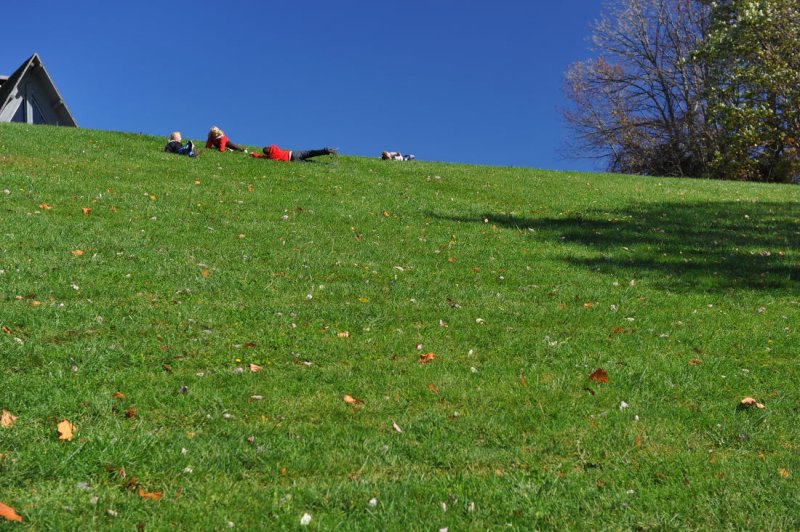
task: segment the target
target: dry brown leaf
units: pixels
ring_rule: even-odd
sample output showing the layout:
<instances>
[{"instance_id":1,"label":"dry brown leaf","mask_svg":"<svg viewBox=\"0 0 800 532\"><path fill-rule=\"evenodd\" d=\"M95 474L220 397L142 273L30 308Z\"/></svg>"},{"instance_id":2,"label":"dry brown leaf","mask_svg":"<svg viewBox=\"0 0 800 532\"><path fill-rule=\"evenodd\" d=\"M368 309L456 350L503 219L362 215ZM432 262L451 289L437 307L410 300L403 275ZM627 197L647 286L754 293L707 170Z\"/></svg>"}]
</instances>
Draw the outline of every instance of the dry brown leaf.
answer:
<instances>
[{"instance_id":1,"label":"dry brown leaf","mask_svg":"<svg viewBox=\"0 0 800 532\"><path fill-rule=\"evenodd\" d=\"M71 251L71 254L75 256L82 256L84 253L84 251L79 249L76 249Z\"/></svg>"},{"instance_id":2,"label":"dry brown leaf","mask_svg":"<svg viewBox=\"0 0 800 532\"><path fill-rule=\"evenodd\" d=\"M760 409L765 409L765 405L757 402L754 398L750 397L745 397L740 401L739 408L748 408L754 406Z\"/></svg>"},{"instance_id":3,"label":"dry brown leaf","mask_svg":"<svg viewBox=\"0 0 800 532\"><path fill-rule=\"evenodd\" d=\"M11 428L17 420L17 417L12 415L10 412L4 409L0 418L0 427L5 428Z\"/></svg>"},{"instance_id":4,"label":"dry brown leaf","mask_svg":"<svg viewBox=\"0 0 800 532\"><path fill-rule=\"evenodd\" d=\"M2 326L2 331L6 334L12 334L12 330L8 327L6 326Z\"/></svg>"},{"instance_id":5,"label":"dry brown leaf","mask_svg":"<svg viewBox=\"0 0 800 532\"><path fill-rule=\"evenodd\" d=\"M419 361L417 361L421 364L425 364L433 360L435 357L434 353L430 352L431 353L420 354L419 357Z\"/></svg>"},{"instance_id":6,"label":"dry brown leaf","mask_svg":"<svg viewBox=\"0 0 800 532\"><path fill-rule=\"evenodd\" d=\"M358 401L350 395L346 394L343 397L343 401L348 404L356 404Z\"/></svg>"},{"instance_id":7,"label":"dry brown leaf","mask_svg":"<svg viewBox=\"0 0 800 532\"><path fill-rule=\"evenodd\" d=\"M144 491L141 487L138 491L139 496L144 499L153 500L159 500L162 498L163 494L162 492L156 492L148 493Z\"/></svg>"},{"instance_id":8,"label":"dry brown leaf","mask_svg":"<svg viewBox=\"0 0 800 532\"><path fill-rule=\"evenodd\" d=\"M136 417L136 409L134 406L130 406L125 412L125 417L129 419L132 419Z\"/></svg>"},{"instance_id":9,"label":"dry brown leaf","mask_svg":"<svg viewBox=\"0 0 800 532\"><path fill-rule=\"evenodd\" d=\"M600 383L608 383L608 374L603 368L599 368L589 375L589 380L593 382Z\"/></svg>"},{"instance_id":10,"label":"dry brown leaf","mask_svg":"<svg viewBox=\"0 0 800 532\"><path fill-rule=\"evenodd\" d=\"M74 425L68 420L64 419L57 424L57 428L59 440L66 441L72 441L73 437L73 433L75 429Z\"/></svg>"},{"instance_id":11,"label":"dry brown leaf","mask_svg":"<svg viewBox=\"0 0 800 532\"><path fill-rule=\"evenodd\" d=\"M521 372L518 376L518 379L521 386L527 388L528 386L527 380L526 379L522 373Z\"/></svg>"},{"instance_id":12,"label":"dry brown leaf","mask_svg":"<svg viewBox=\"0 0 800 532\"><path fill-rule=\"evenodd\" d=\"M697 366L701 364L702 364L702 360L696 358L691 360L688 363L688 365L693 366Z\"/></svg>"},{"instance_id":13,"label":"dry brown leaf","mask_svg":"<svg viewBox=\"0 0 800 532\"><path fill-rule=\"evenodd\" d=\"M82 212L84 215L88 215L91 214L92 210L91 208L85 207L83 209L82 207Z\"/></svg>"},{"instance_id":14,"label":"dry brown leaf","mask_svg":"<svg viewBox=\"0 0 800 532\"><path fill-rule=\"evenodd\" d=\"M635 445L638 449L639 448L642 446L642 441L640 436L638 434L635 438Z\"/></svg>"},{"instance_id":15,"label":"dry brown leaf","mask_svg":"<svg viewBox=\"0 0 800 532\"><path fill-rule=\"evenodd\" d=\"M263 368L261 366L251 363L249 365L249 370L253 373L255 373L261 371Z\"/></svg>"},{"instance_id":16,"label":"dry brown leaf","mask_svg":"<svg viewBox=\"0 0 800 532\"><path fill-rule=\"evenodd\" d=\"M432 384L428 384L428 388L432 393L437 394L439 393L439 389L438 388L436 385L431 383Z\"/></svg>"},{"instance_id":17,"label":"dry brown leaf","mask_svg":"<svg viewBox=\"0 0 800 532\"><path fill-rule=\"evenodd\" d=\"M48 210L52 209L52 206L46 203L43 203L39 205L39 209L40 208L44 210Z\"/></svg>"},{"instance_id":18,"label":"dry brown leaf","mask_svg":"<svg viewBox=\"0 0 800 532\"><path fill-rule=\"evenodd\" d=\"M117 399L121 399L125 398L125 395L121 392L117 391L113 393L112 394L112 398Z\"/></svg>"},{"instance_id":19,"label":"dry brown leaf","mask_svg":"<svg viewBox=\"0 0 800 532\"><path fill-rule=\"evenodd\" d=\"M36 300L33 300L30 302L31 306L40 306L41 304L41 302Z\"/></svg>"},{"instance_id":20,"label":"dry brown leaf","mask_svg":"<svg viewBox=\"0 0 800 532\"><path fill-rule=\"evenodd\" d=\"M1 502L0 503L0 517L10 521L22 522L22 517L16 513L16 511L11 507Z\"/></svg>"},{"instance_id":21,"label":"dry brown leaf","mask_svg":"<svg viewBox=\"0 0 800 532\"><path fill-rule=\"evenodd\" d=\"M785 479L789 478L790 474L788 470L785 468L781 468L780 467L779 472L780 477Z\"/></svg>"},{"instance_id":22,"label":"dry brown leaf","mask_svg":"<svg viewBox=\"0 0 800 532\"><path fill-rule=\"evenodd\" d=\"M388 211L384 210L383 212L383 216L385 217L389 217L390 215L390 213Z\"/></svg>"},{"instance_id":23,"label":"dry brown leaf","mask_svg":"<svg viewBox=\"0 0 800 532\"><path fill-rule=\"evenodd\" d=\"M589 302L585 302L583 305L583 308L591 308L593 307L593 303Z\"/></svg>"}]
</instances>

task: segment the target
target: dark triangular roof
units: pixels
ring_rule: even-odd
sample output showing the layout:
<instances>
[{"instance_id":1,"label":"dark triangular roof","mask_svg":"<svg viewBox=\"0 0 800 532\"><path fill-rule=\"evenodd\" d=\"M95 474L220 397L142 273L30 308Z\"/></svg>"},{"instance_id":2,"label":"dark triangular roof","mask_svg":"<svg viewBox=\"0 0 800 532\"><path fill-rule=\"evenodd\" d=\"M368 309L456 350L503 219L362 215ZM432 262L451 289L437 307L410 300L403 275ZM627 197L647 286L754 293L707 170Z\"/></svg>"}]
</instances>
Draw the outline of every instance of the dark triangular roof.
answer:
<instances>
[{"instance_id":1,"label":"dark triangular roof","mask_svg":"<svg viewBox=\"0 0 800 532\"><path fill-rule=\"evenodd\" d=\"M51 93L52 98L58 108L64 108L59 110L59 114L67 120L61 125L77 127L77 124L51 79L40 59L37 53L35 53L27 60L12 74L4 81L0 85L0 112L8 103L17 90L18 86L27 73L36 67L40 67L43 74L41 78L46 90Z\"/></svg>"}]
</instances>

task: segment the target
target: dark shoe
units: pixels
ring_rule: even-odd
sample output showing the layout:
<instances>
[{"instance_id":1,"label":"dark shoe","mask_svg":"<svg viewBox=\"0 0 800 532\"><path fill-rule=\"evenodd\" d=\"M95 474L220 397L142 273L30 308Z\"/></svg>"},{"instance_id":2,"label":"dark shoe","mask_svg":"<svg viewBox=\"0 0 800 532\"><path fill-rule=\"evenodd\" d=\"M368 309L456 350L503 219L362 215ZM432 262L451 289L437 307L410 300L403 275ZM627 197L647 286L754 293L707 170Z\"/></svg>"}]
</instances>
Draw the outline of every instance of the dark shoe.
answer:
<instances>
[{"instance_id":1,"label":"dark shoe","mask_svg":"<svg viewBox=\"0 0 800 532\"><path fill-rule=\"evenodd\" d=\"M338 153L338 151L336 149L328 147L325 147L324 150L327 153L325 154L333 155L337 155Z\"/></svg>"}]
</instances>

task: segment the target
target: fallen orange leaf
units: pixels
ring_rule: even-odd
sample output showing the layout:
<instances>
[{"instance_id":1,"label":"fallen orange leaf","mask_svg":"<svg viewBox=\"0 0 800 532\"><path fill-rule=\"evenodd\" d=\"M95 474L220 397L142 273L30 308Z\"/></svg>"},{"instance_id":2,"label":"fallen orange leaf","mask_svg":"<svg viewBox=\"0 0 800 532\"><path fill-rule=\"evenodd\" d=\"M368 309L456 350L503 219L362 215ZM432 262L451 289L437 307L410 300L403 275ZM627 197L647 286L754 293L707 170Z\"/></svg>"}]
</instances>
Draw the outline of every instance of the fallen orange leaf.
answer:
<instances>
[{"instance_id":1,"label":"fallen orange leaf","mask_svg":"<svg viewBox=\"0 0 800 532\"><path fill-rule=\"evenodd\" d=\"M40 208L44 210L49 210L53 207L46 203L43 203L39 205L39 209Z\"/></svg>"},{"instance_id":2,"label":"fallen orange leaf","mask_svg":"<svg viewBox=\"0 0 800 532\"><path fill-rule=\"evenodd\" d=\"M342 338L348 338L350 335L351 334L347 331L342 331L337 333L337 337Z\"/></svg>"},{"instance_id":3,"label":"fallen orange leaf","mask_svg":"<svg viewBox=\"0 0 800 532\"><path fill-rule=\"evenodd\" d=\"M2 331L6 334L12 334L12 330L8 327L6 326L2 326Z\"/></svg>"},{"instance_id":4,"label":"fallen orange leaf","mask_svg":"<svg viewBox=\"0 0 800 532\"><path fill-rule=\"evenodd\" d=\"M388 211L384 210L383 212L383 216L385 217L389 217L390 215L390 213Z\"/></svg>"},{"instance_id":5,"label":"fallen orange leaf","mask_svg":"<svg viewBox=\"0 0 800 532\"><path fill-rule=\"evenodd\" d=\"M202 182L198 179L197 178L194 182L195 185L200 185L201 183Z\"/></svg>"},{"instance_id":6,"label":"fallen orange leaf","mask_svg":"<svg viewBox=\"0 0 800 532\"><path fill-rule=\"evenodd\" d=\"M16 513L14 509L9 506L5 505L4 503L0 502L0 516L9 521L13 521L22 522L22 517Z\"/></svg>"},{"instance_id":7,"label":"fallen orange leaf","mask_svg":"<svg viewBox=\"0 0 800 532\"><path fill-rule=\"evenodd\" d=\"M134 406L130 406L125 412L125 417L129 419L132 419L136 417L136 409Z\"/></svg>"},{"instance_id":8,"label":"fallen orange leaf","mask_svg":"<svg viewBox=\"0 0 800 532\"><path fill-rule=\"evenodd\" d=\"M788 470L785 468L780 468L779 470L779 474L783 479L789 478L790 474Z\"/></svg>"},{"instance_id":9,"label":"fallen orange leaf","mask_svg":"<svg viewBox=\"0 0 800 532\"><path fill-rule=\"evenodd\" d=\"M203 269L201 272L202 276L206 277L209 276L209 270L207 269Z\"/></svg>"},{"instance_id":10,"label":"fallen orange leaf","mask_svg":"<svg viewBox=\"0 0 800 532\"><path fill-rule=\"evenodd\" d=\"M163 494L162 492L158 492L146 493L143 489L139 489L138 493L140 497L144 499L153 500L159 500L162 498Z\"/></svg>"},{"instance_id":11,"label":"fallen orange leaf","mask_svg":"<svg viewBox=\"0 0 800 532\"><path fill-rule=\"evenodd\" d=\"M75 256L81 256L85 253L83 252L85 251L78 249L71 251L71 254Z\"/></svg>"},{"instance_id":12,"label":"fallen orange leaf","mask_svg":"<svg viewBox=\"0 0 800 532\"><path fill-rule=\"evenodd\" d=\"M118 399L122 399L126 397L125 396L124 393L117 391L112 394L112 398Z\"/></svg>"},{"instance_id":13,"label":"fallen orange leaf","mask_svg":"<svg viewBox=\"0 0 800 532\"><path fill-rule=\"evenodd\" d=\"M589 302L585 302L583 305L584 308L591 308L593 307L593 303Z\"/></svg>"},{"instance_id":14,"label":"fallen orange leaf","mask_svg":"<svg viewBox=\"0 0 800 532\"><path fill-rule=\"evenodd\" d=\"M635 438L635 446L638 448L640 448L642 444L642 441L640 436L638 434Z\"/></svg>"},{"instance_id":15,"label":"fallen orange leaf","mask_svg":"<svg viewBox=\"0 0 800 532\"><path fill-rule=\"evenodd\" d=\"M430 353L420 354L419 357L419 363L421 364L425 364L433 360L435 357L434 353Z\"/></svg>"},{"instance_id":16,"label":"fallen orange leaf","mask_svg":"<svg viewBox=\"0 0 800 532\"><path fill-rule=\"evenodd\" d=\"M428 388L432 393L437 394L439 393L439 390L437 386L431 383L432 384L428 384Z\"/></svg>"},{"instance_id":17,"label":"fallen orange leaf","mask_svg":"<svg viewBox=\"0 0 800 532\"><path fill-rule=\"evenodd\" d=\"M261 366L254 364L250 363L249 366L250 371L254 373L261 371L263 369Z\"/></svg>"},{"instance_id":18,"label":"fallen orange leaf","mask_svg":"<svg viewBox=\"0 0 800 532\"><path fill-rule=\"evenodd\" d=\"M603 368L599 368L589 375L589 380L598 383L608 383L608 374Z\"/></svg>"},{"instance_id":19,"label":"fallen orange leaf","mask_svg":"<svg viewBox=\"0 0 800 532\"><path fill-rule=\"evenodd\" d=\"M688 362L688 364L691 366L697 366L703 363L702 362L700 359L693 359Z\"/></svg>"},{"instance_id":20,"label":"fallen orange leaf","mask_svg":"<svg viewBox=\"0 0 800 532\"><path fill-rule=\"evenodd\" d=\"M346 393L343 397L343 401L348 404L352 404L351 405L359 403L359 401L350 395Z\"/></svg>"},{"instance_id":21,"label":"fallen orange leaf","mask_svg":"<svg viewBox=\"0 0 800 532\"><path fill-rule=\"evenodd\" d=\"M73 424L65 419L58 423L57 427L59 438L59 440L68 441L72 441L73 437L73 432L75 428Z\"/></svg>"},{"instance_id":22,"label":"fallen orange leaf","mask_svg":"<svg viewBox=\"0 0 800 532\"><path fill-rule=\"evenodd\" d=\"M9 428L13 426L17 418L17 417L12 415L9 411L3 409L0 419L0 427Z\"/></svg>"},{"instance_id":23,"label":"fallen orange leaf","mask_svg":"<svg viewBox=\"0 0 800 532\"><path fill-rule=\"evenodd\" d=\"M30 302L31 306L40 306L41 304L42 303L36 300L33 300Z\"/></svg>"},{"instance_id":24,"label":"fallen orange leaf","mask_svg":"<svg viewBox=\"0 0 800 532\"><path fill-rule=\"evenodd\" d=\"M82 207L82 212L84 215L88 215L91 214L92 210L91 208L85 207L83 209Z\"/></svg>"}]
</instances>

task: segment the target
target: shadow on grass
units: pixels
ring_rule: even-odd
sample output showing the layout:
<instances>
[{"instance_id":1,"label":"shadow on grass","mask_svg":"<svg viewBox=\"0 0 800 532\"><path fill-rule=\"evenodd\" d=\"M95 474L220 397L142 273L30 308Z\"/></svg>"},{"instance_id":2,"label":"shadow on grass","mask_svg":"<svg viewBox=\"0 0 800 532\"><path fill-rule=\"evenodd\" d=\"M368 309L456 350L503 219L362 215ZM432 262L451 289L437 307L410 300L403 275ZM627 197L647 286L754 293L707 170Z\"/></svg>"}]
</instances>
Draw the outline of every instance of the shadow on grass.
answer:
<instances>
[{"instance_id":1,"label":"shadow on grass","mask_svg":"<svg viewBox=\"0 0 800 532\"><path fill-rule=\"evenodd\" d=\"M428 213L430 217L442 220L481 224L488 223L501 227L518 230L538 240L549 239L567 244L578 244L596 253L594 257L584 258L565 257L566 262L603 273L633 278L646 272L657 273L661 278L654 281L658 287L674 291L710 291L736 289L765 290L797 289L800 281L800 265L798 261L798 246L800 242L800 205L795 203L725 201L700 203L667 203L632 205L618 210L562 213L557 216L531 215L525 217L486 213L471 218Z\"/></svg>"}]
</instances>

